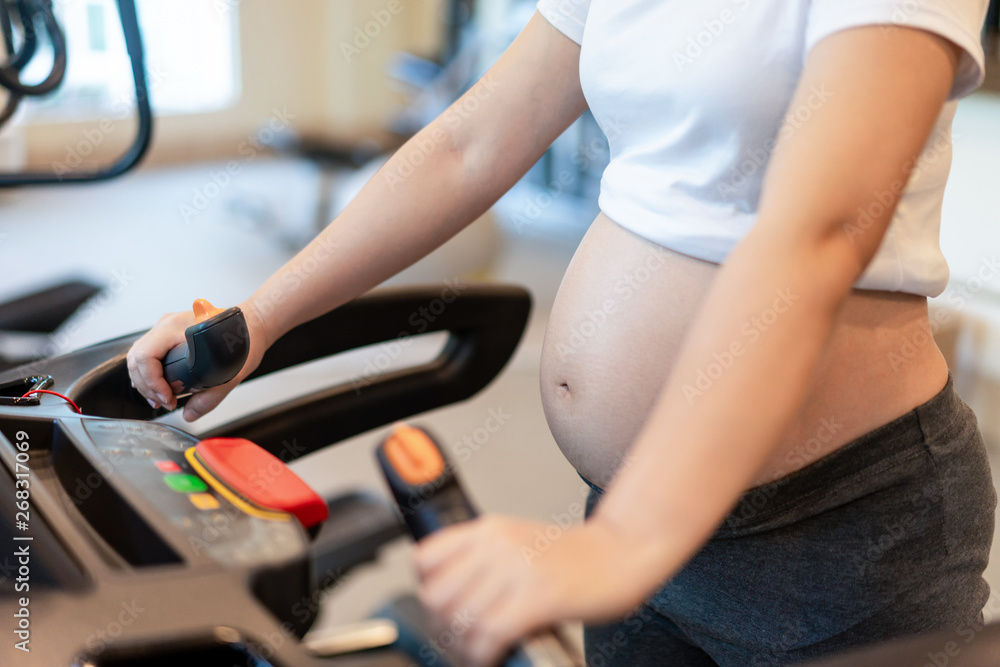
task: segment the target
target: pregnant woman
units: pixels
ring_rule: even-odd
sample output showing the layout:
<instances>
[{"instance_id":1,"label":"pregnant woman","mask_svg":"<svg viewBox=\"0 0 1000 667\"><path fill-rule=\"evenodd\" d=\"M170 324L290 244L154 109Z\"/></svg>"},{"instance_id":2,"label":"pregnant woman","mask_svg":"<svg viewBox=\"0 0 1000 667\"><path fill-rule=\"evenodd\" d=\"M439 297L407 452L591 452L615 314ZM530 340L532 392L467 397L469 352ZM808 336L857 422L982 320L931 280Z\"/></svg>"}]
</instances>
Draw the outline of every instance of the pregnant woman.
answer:
<instances>
[{"instance_id":1,"label":"pregnant woman","mask_svg":"<svg viewBox=\"0 0 1000 667\"><path fill-rule=\"evenodd\" d=\"M926 298L943 292L949 273L938 243L941 203L951 158L950 127L957 99L977 88L984 75L979 36L986 0L706 0L684 3L649 0L541 0L536 14L497 64L448 111L405 144L326 230L241 305L250 322L251 359L233 383L192 396L183 412L190 421L214 408L281 334L361 294L441 245L491 206L588 106L608 137L612 156L601 184L600 209L563 279L548 327L541 368L542 398L552 433L567 458L592 487L588 519L530 560L522 555L538 524L491 516L429 538L416 550L422 600L444 620L459 612L477 620L461 639L468 664L491 665L515 638L565 618L585 621L588 665L778 665L795 663L862 644L934 629L966 630L979 621L990 591L982 577L991 544L995 499L983 443L973 415L954 391L946 363L932 338ZM177 405L159 362L192 321L190 312L167 315L131 349L128 360L134 384L154 405Z\"/></svg>"}]
</instances>

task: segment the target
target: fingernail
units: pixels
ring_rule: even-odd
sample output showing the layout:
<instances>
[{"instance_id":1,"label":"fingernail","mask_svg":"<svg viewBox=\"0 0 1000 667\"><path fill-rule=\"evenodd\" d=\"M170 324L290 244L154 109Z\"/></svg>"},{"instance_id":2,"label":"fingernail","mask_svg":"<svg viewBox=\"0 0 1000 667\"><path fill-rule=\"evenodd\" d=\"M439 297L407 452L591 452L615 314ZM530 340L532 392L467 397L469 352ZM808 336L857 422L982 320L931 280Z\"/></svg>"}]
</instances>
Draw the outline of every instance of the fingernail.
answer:
<instances>
[{"instance_id":1,"label":"fingernail","mask_svg":"<svg viewBox=\"0 0 1000 667\"><path fill-rule=\"evenodd\" d=\"M155 409L157 406L152 399L146 398L147 402L150 406L151 408Z\"/></svg>"},{"instance_id":2,"label":"fingernail","mask_svg":"<svg viewBox=\"0 0 1000 667\"><path fill-rule=\"evenodd\" d=\"M185 408L185 419L188 421L193 421L201 417L201 413L191 408Z\"/></svg>"},{"instance_id":3,"label":"fingernail","mask_svg":"<svg viewBox=\"0 0 1000 667\"><path fill-rule=\"evenodd\" d=\"M166 397L162 394L157 394L157 397L159 401L162 405L168 405L169 401L167 397Z\"/></svg>"}]
</instances>

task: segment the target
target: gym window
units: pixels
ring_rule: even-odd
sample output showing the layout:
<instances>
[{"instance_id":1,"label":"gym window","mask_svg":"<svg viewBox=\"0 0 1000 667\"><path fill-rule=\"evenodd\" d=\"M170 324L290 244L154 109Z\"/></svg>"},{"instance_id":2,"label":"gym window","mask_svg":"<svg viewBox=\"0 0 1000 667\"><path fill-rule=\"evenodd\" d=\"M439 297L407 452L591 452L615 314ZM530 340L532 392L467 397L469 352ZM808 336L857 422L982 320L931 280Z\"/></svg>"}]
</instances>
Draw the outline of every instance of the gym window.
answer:
<instances>
[{"instance_id":1,"label":"gym window","mask_svg":"<svg viewBox=\"0 0 1000 667\"><path fill-rule=\"evenodd\" d=\"M158 116L213 112L232 106L239 96L238 9L235 2L224 0L137 0L137 9L145 50L147 77L153 109ZM65 82L53 96L26 105L26 120L48 122L71 118L75 120L129 116L134 105L133 83L115 0L65 0L55 3L56 15L66 35L68 64ZM24 80L31 81L45 76L52 59L39 57L25 71Z\"/></svg>"}]
</instances>

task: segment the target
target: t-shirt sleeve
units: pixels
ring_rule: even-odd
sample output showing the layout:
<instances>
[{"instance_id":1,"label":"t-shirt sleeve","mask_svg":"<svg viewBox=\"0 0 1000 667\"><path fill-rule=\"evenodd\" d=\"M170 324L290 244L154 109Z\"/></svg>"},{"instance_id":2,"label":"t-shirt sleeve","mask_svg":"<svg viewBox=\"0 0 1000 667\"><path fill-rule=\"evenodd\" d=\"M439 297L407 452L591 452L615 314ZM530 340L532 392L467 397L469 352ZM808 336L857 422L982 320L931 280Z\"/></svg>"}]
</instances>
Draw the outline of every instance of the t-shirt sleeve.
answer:
<instances>
[{"instance_id":1,"label":"t-shirt sleeve","mask_svg":"<svg viewBox=\"0 0 1000 667\"><path fill-rule=\"evenodd\" d=\"M957 99L970 93L982 84L985 73L985 58L980 36L988 5L988 0L813 0L810 7L806 37L806 49L807 53L822 39L840 30L867 25L879 25L888 30L895 26L918 28L945 37L962 49L962 55L949 99Z\"/></svg>"},{"instance_id":2,"label":"t-shirt sleeve","mask_svg":"<svg viewBox=\"0 0 1000 667\"><path fill-rule=\"evenodd\" d=\"M584 29L590 3L590 0L539 0L537 7L538 12L559 31L578 44L582 43Z\"/></svg>"}]
</instances>

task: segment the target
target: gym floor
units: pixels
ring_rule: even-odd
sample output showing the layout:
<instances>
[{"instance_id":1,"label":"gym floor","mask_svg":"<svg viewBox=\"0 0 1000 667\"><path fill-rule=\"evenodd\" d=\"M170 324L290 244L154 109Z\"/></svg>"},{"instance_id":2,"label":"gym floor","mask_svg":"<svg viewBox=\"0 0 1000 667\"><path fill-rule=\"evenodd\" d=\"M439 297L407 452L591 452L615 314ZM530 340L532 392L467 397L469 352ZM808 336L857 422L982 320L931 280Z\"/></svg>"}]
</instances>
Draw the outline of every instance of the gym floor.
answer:
<instances>
[{"instance_id":1,"label":"gym floor","mask_svg":"<svg viewBox=\"0 0 1000 667\"><path fill-rule=\"evenodd\" d=\"M220 304L237 303L289 257L289 247L307 231L313 217L318 175L308 163L258 159L191 216L181 211L200 192L204 192L219 164L147 169L110 183L87 187L0 193L0 245L6 277L0 284L0 301L69 276L87 276L109 288L60 331L55 341L59 350L68 350L150 326L164 312L187 308L200 295ZM457 275L526 285L534 295L535 307L529 329L514 359L497 381L470 401L419 417L448 445L464 444L459 468L473 497L483 509L552 521L580 514L585 486L562 457L547 429L538 391L538 364L546 319L564 269L582 233L544 236L517 233L509 223L483 220L434 258L400 278L406 282L439 282ZM987 121L1000 110L1000 97L980 93L961 105L955 129L956 161L945 207L943 244L953 268L953 284L974 274L983 258L983 249L999 248L994 184L996 159L1000 152L1000 131ZM377 564L349 574L329 592L319 626L361 619L394 594L413 588L408 545L401 542L385 551ZM381 432L365 434L296 464L295 469L321 492L362 487L382 490L371 452ZM368 359L390 351L378 345L344 364L318 364L240 389L195 431L285 394L305 390L340 372L346 380ZM1000 309L988 294L1000 294L998 286L987 284L976 302L983 312ZM993 559L987 577L1000 597L1000 556ZM410 346L402 357L434 353L434 340ZM1000 442L990 442L994 471L1000 481ZM485 424L492 415L500 426L489 433ZM992 422L996 416L984 411L980 420ZM983 367L1000 367L992 356Z\"/></svg>"}]
</instances>

